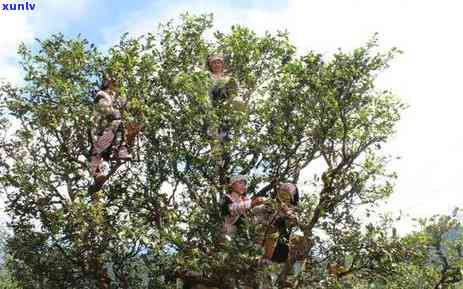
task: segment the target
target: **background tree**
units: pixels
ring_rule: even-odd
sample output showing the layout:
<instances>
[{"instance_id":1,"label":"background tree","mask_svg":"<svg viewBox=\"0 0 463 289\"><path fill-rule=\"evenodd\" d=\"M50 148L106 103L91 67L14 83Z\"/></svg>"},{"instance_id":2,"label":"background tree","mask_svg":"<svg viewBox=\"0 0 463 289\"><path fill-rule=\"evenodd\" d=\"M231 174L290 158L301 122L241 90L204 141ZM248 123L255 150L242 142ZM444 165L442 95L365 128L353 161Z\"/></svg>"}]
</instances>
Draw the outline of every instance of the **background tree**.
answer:
<instances>
[{"instance_id":1,"label":"background tree","mask_svg":"<svg viewBox=\"0 0 463 289\"><path fill-rule=\"evenodd\" d=\"M1 228L0 231L0 288L5 289L19 289L21 288L16 280L12 275L10 269L7 264L11 257L6 251L5 244L6 246L6 240L8 236L7 232L6 232L5 228Z\"/></svg>"},{"instance_id":2,"label":"background tree","mask_svg":"<svg viewBox=\"0 0 463 289\"><path fill-rule=\"evenodd\" d=\"M461 221L461 217L457 216L458 209L451 215L436 215L430 218L418 220L419 225L418 230L404 237L402 241L403 245L407 247L410 253L408 256L407 261L396 266L400 277L389 280L384 288L418 288L451 289L463 288L463 258L462 243L463 239Z\"/></svg>"},{"instance_id":3,"label":"background tree","mask_svg":"<svg viewBox=\"0 0 463 289\"><path fill-rule=\"evenodd\" d=\"M304 190L299 212L299 226L307 242L297 275L289 274L295 260L278 269L276 286L299 288L337 286L344 276L365 280L395 275L394 264L402 260L401 243L379 225L365 224L356 212L357 208L372 209L378 201L390 196L395 175L385 168L389 158L381 154L381 145L390 138L404 106L390 91L376 91L373 81L398 51L378 52L376 38L352 52L338 52L328 59L315 52L297 54L286 33L258 35L244 26L233 26L228 33L217 32L207 39L204 34L213 27L210 14L197 17L183 15L181 23L168 22L151 33L135 39L123 34L119 44L103 53L83 38L68 39L61 35L53 35L32 49L22 45L19 50L26 77L24 86L2 85L2 109L14 127L14 135L2 138L0 182L8 198L8 210L14 235L8 246L14 256L13 271L24 288L174 288L177 276L187 282L200 282L211 287L228 288L257 285L272 270L258 265L259 250L255 243L252 224L226 244L218 243L223 217L220 210L220 200L227 188L224 176L238 173L249 175L249 192L259 194L274 179L298 182ZM93 93L108 72L121 82L121 94L129 100L123 119L143 123L144 130L132 149L136 159L126 163L112 163L109 169L110 178L99 192L88 191L92 181L88 171L90 118ZM207 56L214 53L223 53L228 72L240 82L240 96L251 99L245 111L227 107L212 107L208 100L209 79L206 67ZM216 125L224 117L228 118L232 139L224 145L224 153L231 158L224 168L222 158L215 158L207 128ZM345 269L331 276L325 268L334 262Z\"/></svg>"}]
</instances>

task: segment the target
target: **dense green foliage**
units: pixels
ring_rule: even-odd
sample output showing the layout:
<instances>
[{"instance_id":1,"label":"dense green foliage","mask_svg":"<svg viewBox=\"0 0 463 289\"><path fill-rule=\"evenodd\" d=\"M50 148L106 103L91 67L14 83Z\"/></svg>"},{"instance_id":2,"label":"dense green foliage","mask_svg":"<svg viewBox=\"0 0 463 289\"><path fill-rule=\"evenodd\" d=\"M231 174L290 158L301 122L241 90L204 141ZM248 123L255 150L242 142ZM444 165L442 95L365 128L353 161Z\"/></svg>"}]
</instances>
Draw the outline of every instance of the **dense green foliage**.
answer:
<instances>
[{"instance_id":1,"label":"dense green foliage","mask_svg":"<svg viewBox=\"0 0 463 289\"><path fill-rule=\"evenodd\" d=\"M388 91L375 91L374 80L398 51L377 52L376 39L350 52L340 51L328 59L315 52L297 54L286 33L258 35L246 27L233 26L229 33L216 32L209 38L204 34L212 28L212 18L208 16L194 17L186 15L179 24L171 22L160 26L157 31L135 39L124 34L119 44L103 53L83 38L69 39L57 34L39 42L35 49L22 46L19 51L26 77L24 85L19 88L6 83L1 86L2 131L6 134L8 122L12 125L13 134L1 136L0 183L8 198L8 211L14 236L8 240L8 249L13 257L8 266L24 289L43 288L175 288L178 277L185 277L182 272L197 272L205 283L223 288L256 285L270 270L285 271L280 268L263 268L256 262L261 253L254 242L252 225L248 225L247 232L219 246L217 242L223 219L219 207L221 196L226 190L225 176L238 173L248 175L251 195L268 184L272 178L296 182L302 187L303 195L299 209L299 226L306 240L304 264L296 274L282 275L293 288L337 288L365 284L398 284L388 288L417 288L408 283L391 282L403 274L421 279L420 270L412 266L412 248L420 243L420 234L403 240L394 235L390 219L378 224L365 223L355 214L356 208L372 211L377 202L388 197L392 191L395 175L386 168L388 158L381 153L381 145L391 137L404 105ZM108 72L121 82L121 94L129 100L122 119L142 123L144 128L132 150L135 160L122 164L112 164L109 179L100 192L88 192L92 181L88 171L91 118L94 91ZM239 81L239 93L250 101L246 110L212 107L208 102L209 79L206 64L207 55L223 53L229 74ZM232 139L223 149L232 159L223 168L223 160L216 156L205 128L217 123L224 115L230 119ZM325 267L333 262L342 263L343 270L336 276L329 276ZM440 273L430 267L429 276ZM423 257L419 262L432 262ZM103 280L106 271L110 280Z\"/></svg>"}]
</instances>

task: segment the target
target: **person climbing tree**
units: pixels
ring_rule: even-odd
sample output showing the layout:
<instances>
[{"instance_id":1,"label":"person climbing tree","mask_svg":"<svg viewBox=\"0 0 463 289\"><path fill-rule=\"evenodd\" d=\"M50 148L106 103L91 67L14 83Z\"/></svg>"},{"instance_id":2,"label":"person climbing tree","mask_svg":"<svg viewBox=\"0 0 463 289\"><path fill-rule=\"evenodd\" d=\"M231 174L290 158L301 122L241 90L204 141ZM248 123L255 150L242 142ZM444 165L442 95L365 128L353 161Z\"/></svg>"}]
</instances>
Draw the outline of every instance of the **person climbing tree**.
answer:
<instances>
[{"instance_id":1,"label":"person climbing tree","mask_svg":"<svg viewBox=\"0 0 463 289\"><path fill-rule=\"evenodd\" d=\"M274 263L283 264L285 271L291 271L293 263L303 254L304 240L300 233L294 230L297 224L298 220L295 210L299 200L299 193L296 185L289 183L275 183L274 179L268 187L273 187L275 193L271 194L273 197L267 199L261 204L253 209L252 213L257 232L256 241L263 248L263 254L259 262L263 266L268 266ZM269 276L265 282L265 286L270 286L271 282Z\"/></svg>"},{"instance_id":2,"label":"person climbing tree","mask_svg":"<svg viewBox=\"0 0 463 289\"><path fill-rule=\"evenodd\" d=\"M232 138L232 131L239 126L240 113L246 112L246 104L239 95L239 87L238 83L235 79L225 72L225 67L224 58L220 55L212 55L208 57L207 64L209 71L209 75L211 83L209 90L209 102L212 106L217 118L215 122L207 128L207 133L211 141L211 152L213 157L219 161L217 170L222 184L225 183L225 178L230 161L230 157L227 146Z\"/></svg>"},{"instance_id":3,"label":"person climbing tree","mask_svg":"<svg viewBox=\"0 0 463 289\"><path fill-rule=\"evenodd\" d=\"M118 97L118 83L114 78L109 78L104 81L101 90L97 92L95 100L96 105L94 110L92 134L93 145L91 149L91 158L90 169L96 185L100 184L104 181L105 177L102 166L102 160L108 161L112 159L119 160L127 160L131 159L127 146L124 139L121 126L122 122L121 110L126 104L125 100ZM118 145L116 141L119 133L121 141Z\"/></svg>"},{"instance_id":4,"label":"person climbing tree","mask_svg":"<svg viewBox=\"0 0 463 289\"><path fill-rule=\"evenodd\" d=\"M291 238L291 228L297 224L297 217L295 210L299 200L299 193L297 188L294 184L288 183L283 183L278 186L275 199L269 199L260 206L255 208L254 213L259 218L258 225L259 236L258 240L262 245L264 249L264 254L262 260L263 264L271 264L272 261L280 263L285 262L289 255L289 248L288 243Z\"/></svg>"},{"instance_id":5,"label":"person climbing tree","mask_svg":"<svg viewBox=\"0 0 463 289\"><path fill-rule=\"evenodd\" d=\"M209 95L210 101L214 107L220 106L224 104L224 103L231 104L237 107L240 106L241 109L244 109L245 103L239 95L239 87L238 82L225 71L225 65L223 56L219 55L210 55L207 61L211 83L211 86L209 90Z\"/></svg>"},{"instance_id":6,"label":"person climbing tree","mask_svg":"<svg viewBox=\"0 0 463 289\"><path fill-rule=\"evenodd\" d=\"M225 195L225 200L222 207L222 210L225 216L223 228L223 232L225 236L232 236L243 223L245 219L249 214L251 209L263 203L263 197L258 197L253 199L249 198L246 194L247 193L246 180L244 176L232 176L229 183L230 192Z\"/></svg>"}]
</instances>

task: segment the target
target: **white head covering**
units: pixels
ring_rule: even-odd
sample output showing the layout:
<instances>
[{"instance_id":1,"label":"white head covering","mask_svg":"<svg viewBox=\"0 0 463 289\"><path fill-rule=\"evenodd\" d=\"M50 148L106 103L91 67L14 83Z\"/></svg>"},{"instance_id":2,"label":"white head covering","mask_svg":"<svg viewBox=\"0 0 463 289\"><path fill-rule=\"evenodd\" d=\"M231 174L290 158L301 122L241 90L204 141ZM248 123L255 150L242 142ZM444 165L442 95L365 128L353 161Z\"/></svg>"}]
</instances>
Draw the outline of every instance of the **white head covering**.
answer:
<instances>
[{"instance_id":1,"label":"white head covering","mask_svg":"<svg viewBox=\"0 0 463 289\"><path fill-rule=\"evenodd\" d=\"M242 175L238 175L230 177L229 185L231 186L232 185L236 182L241 181L246 181L246 177Z\"/></svg>"},{"instance_id":2,"label":"white head covering","mask_svg":"<svg viewBox=\"0 0 463 289\"><path fill-rule=\"evenodd\" d=\"M216 60L220 60L223 64L224 60L223 56L216 54L212 55L209 56L207 61L210 66L210 63Z\"/></svg>"}]
</instances>

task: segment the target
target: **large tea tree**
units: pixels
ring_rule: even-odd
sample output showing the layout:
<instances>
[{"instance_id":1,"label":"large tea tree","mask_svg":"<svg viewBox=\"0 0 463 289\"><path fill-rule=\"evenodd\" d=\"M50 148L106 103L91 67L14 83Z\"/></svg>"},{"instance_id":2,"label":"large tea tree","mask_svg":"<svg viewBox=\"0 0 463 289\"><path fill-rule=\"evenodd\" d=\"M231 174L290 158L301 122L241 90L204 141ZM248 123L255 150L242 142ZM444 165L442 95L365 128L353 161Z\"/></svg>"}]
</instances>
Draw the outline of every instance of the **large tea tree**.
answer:
<instances>
[{"instance_id":1,"label":"large tea tree","mask_svg":"<svg viewBox=\"0 0 463 289\"><path fill-rule=\"evenodd\" d=\"M401 243L382 225L365 224L355 213L359 207L366 212L391 193L394 174L386 170L388 158L381 153L381 146L391 137L404 105L388 91L377 91L374 86L375 77L386 68L397 51L377 52L376 39L350 52L339 52L327 58L316 52L298 52L285 33L259 35L244 26L233 26L228 33L216 32L211 35L212 16L193 17L185 15L179 23L170 22L139 38L123 35L119 44L104 52L80 37L70 39L60 35L53 35L31 47L21 46L19 50L25 75L24 85L18 86L5 83L1 86L2 129L0 169L0 186L5 193L14 237L9 239L8 248L14 260L9 266L24 288L173 288L180 279L186 284L200 283L219 288L256 287L274 271L273 286L306 288L340 286L344 277L367 281L394 275L394 263L402 261ZM220 209L221 198L227 189L227 175L248 174L250 194L272 195L270 180L297 182L302 190L298 227L304 234L303 258L298 261L296 273L291 270L294 262L270 268L259 266L260 251L255 243L253 224L231 239L219 242L223 216ZM124 123L135 122L144 128L131 148L134 159L128 162L113 162L109 168L109 177L100 191L90 189L93 181L88 172L91 141L90 134L94 92L108 73L121 82L120 93L129 100L123 115ZM206 63L208 55L215 53L224 55L228 74L239 82L239 96L249 100L246 106L212 106L207 98L210 84ZM211 128L217 127L226 118L232 139L220 144L210 135ZM339 268L329 275L326 267Z\"/></svg>"}]
</instances>

